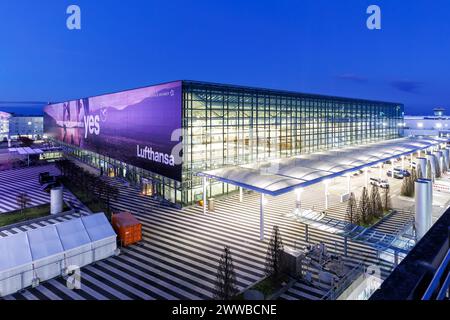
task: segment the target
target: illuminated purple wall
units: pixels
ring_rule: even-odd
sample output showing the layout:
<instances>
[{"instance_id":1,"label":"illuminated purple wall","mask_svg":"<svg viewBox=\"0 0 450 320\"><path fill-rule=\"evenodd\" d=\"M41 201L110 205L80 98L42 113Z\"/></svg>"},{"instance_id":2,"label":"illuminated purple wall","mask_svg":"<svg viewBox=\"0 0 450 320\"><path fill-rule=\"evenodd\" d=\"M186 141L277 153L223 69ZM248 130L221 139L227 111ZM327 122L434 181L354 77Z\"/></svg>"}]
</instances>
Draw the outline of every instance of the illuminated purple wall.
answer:
<instances>
[{"instance_id":1,"label":"illuminated purple wall","mask_svg":"<svg viewBox=\"0 0 450 320\"><path fill-rule=\"evenodd\" d=\"M180 158L181 144L178 133L182 126L182 82L180 81L117 93L49 105L44 108L44 130L46 135L60 141L116 159L121 161L165 176L181 182L181 163Z\"/></svg>"}]
</instances>

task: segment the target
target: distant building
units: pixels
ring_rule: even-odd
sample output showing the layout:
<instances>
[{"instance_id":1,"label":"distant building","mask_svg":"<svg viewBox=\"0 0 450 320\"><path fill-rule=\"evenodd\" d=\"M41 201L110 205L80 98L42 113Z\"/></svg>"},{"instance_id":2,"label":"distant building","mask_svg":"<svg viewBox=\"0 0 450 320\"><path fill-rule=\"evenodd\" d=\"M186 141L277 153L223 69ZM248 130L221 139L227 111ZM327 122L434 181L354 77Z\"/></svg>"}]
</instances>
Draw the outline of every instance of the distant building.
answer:
<instances>
[{"instance_id":1,"label":"distant building","mask_svg":"<svg viewBox=\"0 0 450 320\"><path fill-rule=\"evenodd\" d=\"M10 114L5 112L0 112L0 141L5 141L9 139L14 140L20 136L24 136L33 139L41 139L43 136L43 116L26 116Z\"/></svg>"},{"instance_id":2,"label":"distant building","mask_svg":"<svg viewBox=\"0 0 450 320\"><path fill-rule=\"evenodd\" d=\"M11 114L5 112L1 112L0 110L0 141L3 141L8 139L9 135L9 119L11 118Z\"/></svg>"},{"instance_id":3,"label":"distant building","mask_svg":"<svg viewBox=\"0 0 450 320\"><path fill-rule=\"evenodd\" d=\"M41 139L43 136L43 116L12 116L9 121L9 135L10 139L14 140L21 136L25 136L32 139Z\"/></svg>"},{"instance_id":4,"label":"distant building","mask_svg":"<svg viewBox=\"0 0 450 320\"><path fill-rule=\"evenodd\" d=\"M450 116L445 116L445 108L434 108L434 115L426 116L409 116L405 115L404 120L404 136L431 136L450 137Z\"/></svg>"}]
</instances>

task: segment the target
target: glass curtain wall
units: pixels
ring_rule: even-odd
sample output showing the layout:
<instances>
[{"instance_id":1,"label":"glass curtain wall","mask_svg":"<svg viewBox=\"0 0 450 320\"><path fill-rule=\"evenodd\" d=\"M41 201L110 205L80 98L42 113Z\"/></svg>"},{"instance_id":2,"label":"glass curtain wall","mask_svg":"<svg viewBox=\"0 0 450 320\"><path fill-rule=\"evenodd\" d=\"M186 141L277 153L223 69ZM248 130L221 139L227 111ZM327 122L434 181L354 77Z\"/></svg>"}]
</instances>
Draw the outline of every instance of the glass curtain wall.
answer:
<instances>
[{"instance_id":1,"label":"glass curtain wall","mask_svg":"<svg viewBox=\"0 0 450 320\"><path fill-rule=\"evenodd\" d=\"M267 90L190 82L183 82L183 101L184 155L182 193L182 203L189 204L199 201L202 196L202 180L195 175L197 172L235 165L240 165L273 159L290 157L295 155L311 153L339 147L362 144L400 137L400 129L403 122L403 105L397 104L300 94ZM208 187L208 197L217 196L235 191L237 187L213 181Z\"/></svg>"}]
</instances>

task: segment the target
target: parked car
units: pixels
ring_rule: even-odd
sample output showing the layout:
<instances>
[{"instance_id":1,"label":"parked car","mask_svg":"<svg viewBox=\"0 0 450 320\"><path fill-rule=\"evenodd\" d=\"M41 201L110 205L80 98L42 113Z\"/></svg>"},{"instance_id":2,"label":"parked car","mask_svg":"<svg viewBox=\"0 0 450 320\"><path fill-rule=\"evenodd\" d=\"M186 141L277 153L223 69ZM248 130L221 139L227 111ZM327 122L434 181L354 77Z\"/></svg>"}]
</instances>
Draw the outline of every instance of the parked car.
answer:
<instances>
[{"instance_id":1,"label":"parked car","mask_svg":"<svg viewBox=\"0 0 450 320\"><path fill-rule=\"evenodd\" d=\"M370 178L370 184L378 187L386 189L389 188L389 184L387 180L380 179L376 178Z\"/></svg>"},{"instance_id":2,"label":"parked car","mask_svg":"<svg viewBox=\"0 0 450 320\"><path fill-rule=\"evenodd\" d=\"M410 176L410 172L406 170L395 168L393 173L391 168L387 172L387 176L389 177L393 177L396 179L402 179L405 177L406 177Z\"/></svg>"}]
</instances>

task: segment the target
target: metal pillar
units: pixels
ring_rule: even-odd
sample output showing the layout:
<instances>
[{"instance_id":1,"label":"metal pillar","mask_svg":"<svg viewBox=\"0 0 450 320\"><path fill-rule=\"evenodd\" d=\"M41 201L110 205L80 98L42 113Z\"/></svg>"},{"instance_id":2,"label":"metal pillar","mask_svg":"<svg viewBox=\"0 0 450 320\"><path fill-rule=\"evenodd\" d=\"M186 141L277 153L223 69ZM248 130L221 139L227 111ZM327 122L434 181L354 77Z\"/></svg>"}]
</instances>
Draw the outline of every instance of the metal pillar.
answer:
<instances>
[{"instance_id":1,"label":"metal pillar","mask_svg":"<svg viewBox=\"0 0 450 320\"><path fill-rule=\"evenodd\" d=\"M366 168L364 169L365 175L365 187L368 188L368 168Z\"/></svg>"},{"instance_id":2,"label":"metal pillar","mask_svg":"<svg viewBox=\"0 0 450 320\"><path fill-rule=\"evenodd\" d=\"M206 214L207 210L207 177L203 177L203 213Z\"/></svg>"},{"instance_id":3,"label":"metal pillar","mask_svg":"<svg viewBox=\"0 0 450 320\"><path fill-rule=\"evenodd\" d=\"M383 178L382 177L382 167L383 163L380 163L379 166L379 179Z\"/></svg>"},{"instance_id":4,"label":"metal pillar","mask_svg":"<svg viewBox=\"0 0 450 320\"><path fill-rule=\"evenodd\" d=\"M329 181L324 181L325 186L324 190L325 188L325 210L327 210L329 205L328 200L328 189Z\"/></svg>"},{"instance_id":5,"label":"metal pillar","mask_svg":"<svg viewBox=\"0 0 450 320\"><path fill-rule=\"evenodd\" d=\"M402 156L402 170L405 170L405 156Z\"/></svg>"},{"instance_id":6,"label":"metal pillar","mask_svg":"<svg viewBox=\"0 0 450 320\"><path fill-rule=\"evenodd\" d=\"M351 190L351 176L349 173L347 176L347 193L350 194Z\"/></svg>"},{"instance_id":7,"label":"metal pillar","mask_svg":"<svg viewBox=\"0 0 450 320\"><path fill-rule=\"evenodd\" d=\"M241 186L239 189L239 200L242 204L243 200L243 189Z\"/></svg>"},{"instance_id":8,"label":"metal pillar","mask_svg":"<svg viewBox=\"0 0 450 320\"><path fill-rule=\"evenodd\" d=\"M264 194L261 193L260 196L260 240L263 241L264 239L264 204L265 200L264 198Z\"/></svg>"},{"instance_id":9,"label":"metal pillar","mask_svg":"<svg viewBox=\"0 0 450 320\"><path fill-rule=\"evenodd\" d=\"M303 191L303 189L296 189L296 207L300 212L301 208L301 195Z\"/></svg>"}]
</instances>

